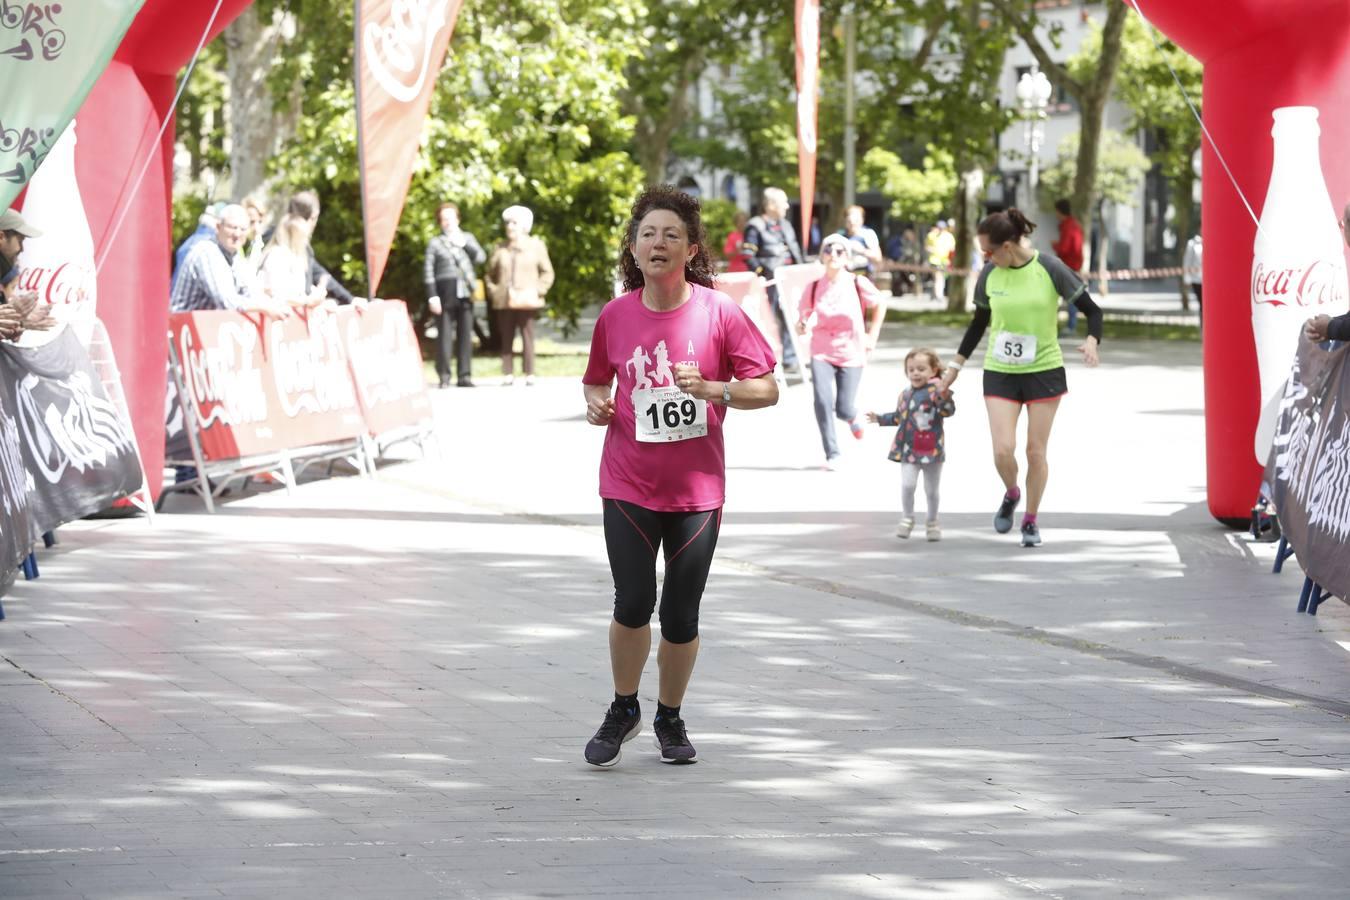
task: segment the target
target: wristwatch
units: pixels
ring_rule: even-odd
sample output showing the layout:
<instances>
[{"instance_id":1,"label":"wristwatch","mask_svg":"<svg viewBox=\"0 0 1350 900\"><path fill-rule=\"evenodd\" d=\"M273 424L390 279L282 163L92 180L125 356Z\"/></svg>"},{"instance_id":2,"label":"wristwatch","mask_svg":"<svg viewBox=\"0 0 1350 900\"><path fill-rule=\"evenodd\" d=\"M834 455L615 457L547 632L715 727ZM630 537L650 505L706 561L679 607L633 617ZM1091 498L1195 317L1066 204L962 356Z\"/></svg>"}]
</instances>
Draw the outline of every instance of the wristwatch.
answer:
<instances>
[{"instance_id":1,"label":"wristwatch","mask_svg":"<svg viewBox=\"0 0 1350 900\"><path fill-rule=\"evenodd\" d=\"M731 391L729 382L724 382L722 392L722 406L729 406L731 402Z\"/></svg>"}]
</instances>

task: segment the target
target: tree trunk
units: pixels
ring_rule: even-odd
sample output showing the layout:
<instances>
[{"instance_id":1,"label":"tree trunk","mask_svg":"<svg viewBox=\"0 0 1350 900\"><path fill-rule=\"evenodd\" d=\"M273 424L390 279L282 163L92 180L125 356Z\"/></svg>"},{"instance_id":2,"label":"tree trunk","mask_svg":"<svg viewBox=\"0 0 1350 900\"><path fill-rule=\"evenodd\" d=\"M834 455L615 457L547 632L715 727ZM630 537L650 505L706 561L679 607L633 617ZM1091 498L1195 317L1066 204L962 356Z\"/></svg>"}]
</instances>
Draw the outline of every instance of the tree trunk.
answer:
<instances>
[{"instance_id":1,"label":"tree trunk","mask_svg":"<svg viewBox=\"0 0 1350 900\"><path fill-rule=\"evenodd\" d=\"M651 109L640 97L630 96L625 104L636 117L634 141L639 163L645 173L648 185L665 182L670 153L670 145L674 136L690 117L690 90L705 66L705 54L701 51L693 51L687 56L678 71L668 102L658 110Z\"/></svg>"},{"instance_id":2,"label":"tree trunk","mask_svg":"<svg viewBox=\"0 0 1350 900\"><path fill-rule=\"evenodd\" d=\"M1105 98L1094 98L1080 102L1081 114L1080 134L1072 196L1072 209L1088 212L1088 226L1090 235L1092 221L1090 212L1098 209L1096 189L1096 179L1104 114ZM1093 260L1091 242L1085 240L1084 253L1085 270L1091 270Z\"/></svg>"},{"instance_id":3,"label":"tree trunk","mask_svg":"<svg viewBox=\"0 0 1350 900\"><path fill-rule=\"evenodd\" d=\"M284 126L295 121L289 116L279 117L274 111L274 100L266 82L281 40L281 12L265 22L255 6L248 6L226 29L223 36L226 49L228 88L228 127L232 198L241 199L266 183L266 166L289 133Z\"/></svg>"},{"instance_id":4,"label":"tree trunk","mask_svg":"<svg viewBox=\"0 0 1350 900\"><path fill-rule=\"evenodd\" d=\"M956 212L956 250L952 268L965 268L976 257L976 228L978 224L980 208L980 198L983 194L985 181L983 168L979 164L961 167L955 200ZM948 279L947 309L951 312L964 312L973 299L977 273L972 271L969 275Z\"/></svg>"},{"instance_id":5,"label":"tree trunk","mask_svg":"<svg viewBox=\"0 0 1350 900\"><path fill-rule=\"evenodd\" d=\"M1184 263L1185 247L1193 229L1194 207L1192 192L1194 177L1188 166L1186 173L1172 182L1176 212L1176 233L1178 238L1175 252L1174 265L1180 266ZM1184 273L1179 278L1181 290L1180 294L1182 311L1189 311L1191 298L1187 281Z\"/></svg>"}]
</instances>

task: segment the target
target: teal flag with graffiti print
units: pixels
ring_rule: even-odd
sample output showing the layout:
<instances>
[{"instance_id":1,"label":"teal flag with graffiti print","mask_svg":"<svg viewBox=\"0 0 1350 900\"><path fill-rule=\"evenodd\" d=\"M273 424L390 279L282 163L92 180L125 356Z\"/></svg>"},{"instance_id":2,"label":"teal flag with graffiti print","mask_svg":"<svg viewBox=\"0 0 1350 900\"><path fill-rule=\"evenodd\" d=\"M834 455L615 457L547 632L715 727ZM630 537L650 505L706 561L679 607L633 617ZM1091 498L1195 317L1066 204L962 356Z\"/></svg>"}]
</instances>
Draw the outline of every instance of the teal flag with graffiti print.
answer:
<instances>
[{"instance_id":1,"label":"teal flag with graffiti print","mask_svg":"<svg viewBox=\"0 0 1350 900\"><path fill-rule=\"evenodd\" d=\"M65 0L41 3L0 0L0 107L0 210L7 209L41 164L107 66L144 0Z\"/></svg>"}]
</instances>

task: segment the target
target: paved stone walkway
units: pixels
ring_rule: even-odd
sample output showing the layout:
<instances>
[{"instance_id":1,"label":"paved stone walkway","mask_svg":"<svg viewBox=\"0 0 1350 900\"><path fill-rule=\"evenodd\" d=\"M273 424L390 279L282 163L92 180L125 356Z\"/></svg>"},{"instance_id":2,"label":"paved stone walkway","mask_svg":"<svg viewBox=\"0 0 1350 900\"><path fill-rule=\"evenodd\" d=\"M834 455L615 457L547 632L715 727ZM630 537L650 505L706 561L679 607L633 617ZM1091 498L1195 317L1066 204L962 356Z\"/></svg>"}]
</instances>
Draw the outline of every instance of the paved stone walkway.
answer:
<instances>
[{"instance_id":1,"label":"paved stone walkway","mask_svg":"<svg viewBox=\"0 0 1350 900\"><path fill-rule=\"evenodd\" d=\"M844 471L823 472L807 388L794 386L777 409L733 414L729 430L730 500L703 619L704 649L684 711L702 760L692 768L660 765L647 727L613 771L590 770L579 757L610 695L605 648L608 578L593 486L601 432L583 425L579 386L571 380L437 393L443 458L386 466L375 480L347 476L235 499L213 518L180 497L156 520L76 522L42 558L43 578L13 588L0 632L0 897L792 897L796 898L1251 897L1346 894L1350 837L1350 607L1332 600L1315 619L1294 614L1298 569L1270 575L1270 549L1223 530L1204 512L1200 372L1190 345L1107 344L1102 370L1075 369L1054 441L1042 548L1026 552L988 526L997 495L976 371L959 381L944 482L942 543L894 539L899 480L880 429L851 444ZM863 406L885 407L899 387L898 361L909 343L955 344L950 330L893 333L863 385ZM654 663L641 697L650 720Z\"/></svg>"}]
</instances>

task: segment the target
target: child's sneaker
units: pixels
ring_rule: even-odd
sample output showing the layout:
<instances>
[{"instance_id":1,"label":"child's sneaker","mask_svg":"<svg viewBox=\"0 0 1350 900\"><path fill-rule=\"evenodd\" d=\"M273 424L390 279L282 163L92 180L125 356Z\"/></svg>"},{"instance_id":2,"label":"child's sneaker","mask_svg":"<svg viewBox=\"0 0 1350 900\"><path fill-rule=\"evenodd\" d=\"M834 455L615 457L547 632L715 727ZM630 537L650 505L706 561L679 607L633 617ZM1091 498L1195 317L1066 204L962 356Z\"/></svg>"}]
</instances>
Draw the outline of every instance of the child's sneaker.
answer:
<instances>
[{"instance_id":1,"label":"child's sneaker","mask_svg":"<svg viewBox=\"0 0 1350 900\"><path fill-rule=\"evenodd\" d=\"M852 434L855 439L862 440L864 436L864 427L862 422L856 418L849 421L849 427Z\"/></svg>"},{"instance_id":2,"label":"child's sneaker","mask_svg":"<svg viewBox=\"0 0 1350 900\"><path fill-rule=\"evenodd\" d=\"M933 542L940 541L942 537L942 533L940 525L936 522L928 522L926 528L926 537L929 542Z\"/></svg>"},{"instance_id":3,"label":"child's sneaker","mask_svg":"<svg viewBox=\"0 0 1350 900\"><path fill-rule=\"evenodd\" d=\"M898 523L895 534L898 538L905 539L909 538L913 530L915 523L913 518L904 518Z\"/></svg>"}]
</instances>

